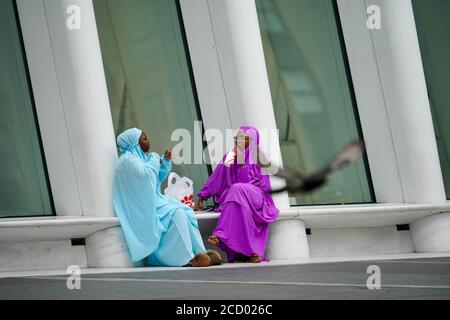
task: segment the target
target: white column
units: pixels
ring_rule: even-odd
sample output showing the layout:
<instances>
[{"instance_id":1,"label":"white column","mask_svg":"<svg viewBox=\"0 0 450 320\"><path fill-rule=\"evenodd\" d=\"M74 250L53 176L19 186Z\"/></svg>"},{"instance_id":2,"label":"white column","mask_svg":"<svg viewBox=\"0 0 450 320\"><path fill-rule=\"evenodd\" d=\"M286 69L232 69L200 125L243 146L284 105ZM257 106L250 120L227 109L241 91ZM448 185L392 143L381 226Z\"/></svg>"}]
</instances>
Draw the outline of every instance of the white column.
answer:
<instances>
[{"instance_id":1,"label":"white column","mask_svg":"<svg viewBox=\"0 0 450 320\"><path fill-rule=\"evenodd\" d=\"M405 202L422 203L445 203L446 199L430 108L428 98L424 73L411 0L380 0L371 2L379 5L381 9L382 29L372 31L372 36L386 103L387 111L392 133L404 194ZM411 233L415 246L415 250L420 252L441 251L450 251L450 214L441 214L426 218L411 225Z\"/></svg>"},{"instance_id":2,"label":"white column","mask_svg":"<svg viewBox=\"0 0 450 320\"><path fill-rule=\"evenodd\" d=\"M42 1L17 0L17 4L26 55L32 86L36 110L45 157L55 209L58 216L83 216L76 173L74 166L61 96L59 92L59 81L54 60L44 5Z\"/></svg>"},{"instance_id":3,"label":"white column","mask_svg":"<svg viewBox=\"0 0 450 320\"><path fill-rule=\"evenodd\" d=\"M410 0L391 1L387 0L338 0L339 10L358 106L362 128L364 133L375 192L378 202L434 203L442 203L445 198L443 183L424 75L412 8ZM368 30L366 23L368 18L367 9L370 5L377 5L380 9L381 29Z\"/></svg>"},{"instance_id":4,"label":"white column","mask_svg":"<svg viewBox=\"0 0 450 320\"><path fill-rule=\"evenodd\" d=\"M371 32L378 64L393 141L398 163L404 194L405 202L418 203L443 203L446 199L429 102L412 7L410 0L378 0L370 3L380 5L381 13L382 29Z\"/></svg>"},{"instance_id":5,"label":"white column","mask_svg":"<svg viewBox=\"0 0 450 320\"><path fill-rule=\"evenodd\" d=\"M450 252L450 214L446 213L441 213L424 218L410 225L410 229L416 252Z\"/></svg>"},{"instance_id":6,"label":"white column","mask_svg":"<svg viewBox=\"0 0 450 320\"><path fill-rule=\"evenodd\" d=\"M102 60L92 0L44 0L44 4L60 90L62 104L77 181L83 215L88 216L115 216L112 204L112 186L114 167L117 157L114 133ZM66 22L73 13L66 13L69 6L78 7L81 24L80 29L68 29Z\"/></svg>"}]
</instances>

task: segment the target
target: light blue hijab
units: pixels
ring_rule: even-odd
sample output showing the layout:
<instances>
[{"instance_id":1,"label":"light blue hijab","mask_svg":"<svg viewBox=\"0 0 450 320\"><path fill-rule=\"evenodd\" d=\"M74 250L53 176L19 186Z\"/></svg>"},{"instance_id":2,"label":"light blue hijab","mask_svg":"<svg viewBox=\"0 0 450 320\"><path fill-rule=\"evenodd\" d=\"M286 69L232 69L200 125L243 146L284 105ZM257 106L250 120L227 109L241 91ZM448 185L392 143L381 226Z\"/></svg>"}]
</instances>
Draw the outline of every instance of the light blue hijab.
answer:
<instances>
[{"instance_id":1,"label":"light blue hijab","mask_svg":"<svg viewBox=\"0 0 450 320\"><path fill-rule=\"evenodd\" d=\"M127 152L132 154L140 158L145 161L148 161L148 156L141 148L139 144L139 140L143 130L136 128L132 128L127 130L121 134L117 138L117 143L119 147L119 150L122 154Z\"/></svg>"},{"instance_id":2,"label":"light blue hijab","mask_svg":"<svg viewBox=\"0 0 450 320\"><path fill-rule=\"evenodd\" d=\"M137 262L147 257L157 249L164 227L156 215L156 190L158 182L159 164L159 157L151 156L147 155L141 148L139 144L139 139L142 133L142 130L135 128L127 130L118 136L117 141L121 155L116 165L115 172L113 192L113 201L116 213L119 219L133 262Z\"/></svg>"}]
</instances>

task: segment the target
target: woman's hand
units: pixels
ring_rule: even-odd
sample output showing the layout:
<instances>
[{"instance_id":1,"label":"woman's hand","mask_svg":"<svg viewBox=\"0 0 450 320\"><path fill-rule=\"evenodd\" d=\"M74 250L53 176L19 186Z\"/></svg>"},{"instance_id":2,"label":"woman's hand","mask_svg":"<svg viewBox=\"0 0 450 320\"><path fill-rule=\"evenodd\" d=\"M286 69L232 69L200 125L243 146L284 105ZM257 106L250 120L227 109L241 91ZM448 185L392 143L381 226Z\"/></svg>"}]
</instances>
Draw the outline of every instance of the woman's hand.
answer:
<instances>
[{"instance_id":1,"label":"woman's hand","mask_svg":"<svg viewBox=\"0 0 450 320\"><path fill-rule=\"evenodd\" d=\"M164 154L165 158L168 160L172 160L172 154L170 150L166 150Z\"/></svg>"},{"instance_id":2,"label":"woman's hand","mask_svg":"<svg viewBox=\"0 0 450 320\"><path fill-rule=\"evenodd\" d=\"M204 201L203 199L199 197L196 205L194 209L194 211L199 211L203 209L204 207Z\"/></svg>"}]
</instances>

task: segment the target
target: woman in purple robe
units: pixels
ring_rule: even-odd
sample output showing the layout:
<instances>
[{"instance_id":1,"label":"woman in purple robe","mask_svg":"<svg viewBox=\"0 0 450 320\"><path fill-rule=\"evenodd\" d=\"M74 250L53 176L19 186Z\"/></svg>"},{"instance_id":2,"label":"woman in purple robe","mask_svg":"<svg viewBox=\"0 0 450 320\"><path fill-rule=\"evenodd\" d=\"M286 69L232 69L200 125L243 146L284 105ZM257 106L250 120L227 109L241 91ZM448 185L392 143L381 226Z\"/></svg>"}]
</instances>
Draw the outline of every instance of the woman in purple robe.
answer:
<instances>
[{"instance_id":1,"label":"woman in purple robe","mask_svg":"<svg viewBox=\"0 0 450 320\"><path fill-rule=\"evenodd\" d=\"M259 132L253 126L243 126L239 130L235 139L235 147L223 157L221 161L198 194L198 202L195 210L202 210L204 201L212 196L219 207L215 210L221 212L217 225L211 236L209 237L208 242L219 247L226 253L229 262L240 261L248 261L254 263L266 261L265 252L268 240L269 226L277 217L279 213L269 192L271 189L269 176L261 170L262 165L260 160L262 154L259 150Z\"/></svg>"}]
</instances>

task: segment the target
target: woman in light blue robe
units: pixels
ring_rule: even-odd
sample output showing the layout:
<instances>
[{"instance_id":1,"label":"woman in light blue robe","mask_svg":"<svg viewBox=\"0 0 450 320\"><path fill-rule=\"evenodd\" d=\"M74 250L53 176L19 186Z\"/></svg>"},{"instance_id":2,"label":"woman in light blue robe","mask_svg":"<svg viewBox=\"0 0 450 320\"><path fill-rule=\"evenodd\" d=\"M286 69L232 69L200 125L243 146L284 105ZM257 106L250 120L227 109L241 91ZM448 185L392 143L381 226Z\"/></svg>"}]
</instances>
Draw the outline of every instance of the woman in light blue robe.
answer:
<instances>
[{"instance_id":1,"label":"woman in light blue robe","mask_svg":"<svg viewBox=\"0 0 450 320\"><path fill-rule=\"evenodd\" d=\"M167 197L160 192L161 185L171 171L172 165L170 152L166 151L165 155L161 157L155 153L148 153L150 145L145 134L140 129L132 128L119 135L117 141L121 154L115 169L113 200L116 213L119 219L132 260L137 265L170 266L208 266L222 263L220 256L216 251L206 250L200 234L197 220L195 214L191 208L174 199Z\"/></svg>"}]
</instances>

